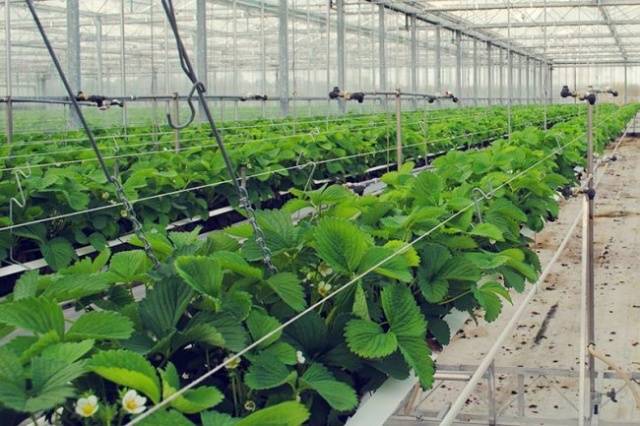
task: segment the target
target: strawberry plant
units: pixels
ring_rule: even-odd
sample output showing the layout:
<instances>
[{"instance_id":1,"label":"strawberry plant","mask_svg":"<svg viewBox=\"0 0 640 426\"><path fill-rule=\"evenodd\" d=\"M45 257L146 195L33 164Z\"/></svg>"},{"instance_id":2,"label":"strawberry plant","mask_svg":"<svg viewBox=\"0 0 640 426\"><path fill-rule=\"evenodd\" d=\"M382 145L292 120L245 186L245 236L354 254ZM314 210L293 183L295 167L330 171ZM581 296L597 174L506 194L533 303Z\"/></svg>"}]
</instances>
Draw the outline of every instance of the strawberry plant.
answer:
<instances>
[{"instance_id":1,"label":"strawberry plant","mask_svg":"<svg viewBox=\"0 0 640 426\"><path fill-rule=\"evenodd\" d=\"M155 269L141 249L112 254L105 249L94 260L84 259L53 274L26 273L18 281L12 294L0 304L0 416L9 424L42 416L57 424L119 424L140 415L207 373L207 379L177 396L142 422L146 424L342 425L365 392L374 390L389 377L405 379L413 369L423 389L431 386L435 369L428 340L446 346L452 332L443 318L454 308L491 322L498 317L512 290L519 292L536 280L540 265L523 228L539 229L558 213L557 188L576 181L572 167L581 163L584 146L582 117L546 132L531 127L480 151L450 152L435 161L433 170L414 173L411 162L382 177L387 186L380 194L359 196L339 184L292 192L294 196L281 210L260 210L257 215L278 272L265 271L250 226L243 222L199 238L199 232L149 232L150 244L162 264ZM595 135L599 150L620 131L639 108L632 106L600 112L602 123ZM331 297L286 327L280 326L327 296ZM239 357L233 357L253 342L257 347ZM476 197L479 190L492 197Z\"/></svg>"},{"instance_id":2,"label":"strawberry plant","mask_svg":"<svg viewBox=\"0 0 640 426\"><path fill-rule=\"evenodd\" d=\"M17 261L28 261L41 254L55 271L74 261L74 247L86 244L103 251L107 241L131 231L122 206L116 206L113 188L97 170L94 155L78 131L17 137L13 145L0 145L1 206L0 213L0 243L0 261L7 259L11 247ZM247 181L248 192L255 203L280 198L280 192L293 187L304 188L311 179L330 179L341 181L363 174L369 167L394 162L395 124L384 114L351 117L326 123L324 119L286 120L250 123L230 123L224 133L234 164L256 177ZM98 130L99 143L108 163L122 182L125 192L148 228L163 228L173 221L194 216L207 217L209 210L237 202L233 188L228 182L222 158L209 137L206 128L195 126L182 132L181 152L173 152L174 134L165 129L156 143L150 141L151 127L128 129L125 137L120 130ZM403 113L404 157L418 161L426 154L452 148L467 147L502 137L507 131L505 107L475 108L452 114L451 110L433 111L427 116L421 112ZM544 121L541 107L514 107L513 126L523 128ZM548 118L550 123L561 121L577 111L571 106L549 107ZM10 232L6 227L41 220L45 221L26 226L21 226ZM45 219L59 215L72 215L52 222ZM24 208L14 203L24 198ZM95 209L87 214L78 214L87 209ZM173 194L158 198L157 194Z\"/></svg>"}]
</instances>

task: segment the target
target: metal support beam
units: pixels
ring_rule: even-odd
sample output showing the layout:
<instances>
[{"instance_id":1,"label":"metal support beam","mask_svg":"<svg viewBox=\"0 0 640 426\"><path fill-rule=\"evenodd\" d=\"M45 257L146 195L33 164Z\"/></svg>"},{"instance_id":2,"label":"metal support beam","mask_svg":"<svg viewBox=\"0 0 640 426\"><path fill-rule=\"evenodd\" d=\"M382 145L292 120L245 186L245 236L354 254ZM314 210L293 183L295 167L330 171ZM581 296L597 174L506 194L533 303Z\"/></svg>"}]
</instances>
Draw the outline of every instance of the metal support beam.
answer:
<instances>
[{"instance_id":1,"label":"metal support beam","mask_svg":"<svg viewBox=\"0 0 640 426\"><path fill-rule=\"evenodd\" d=\"M289 83L288 66L289 62L288 57L288 9L287 0L279 0L278 15L279 20L278 39L278 56L279 60L278 75L278 80L280 104L281 114L285 116L289 115Z\"/></svg>"},{"instance_id":2,"label":"metal support beam","mask_svg":"<svg viewBox=\"0 0 640 426\"><path fill-rule=\"evenodd\" d=\"M11 8L10 3L6 2L5 5L5 62L5 78L6 92L8 100L5 110L6 112L6 121L5 130L7 143L12 143L13 133L13 112L11 100L12 94L12 58L11 54L12 50L11 45Z\"/></svg>"},{"instance_id":3,"label":"metal support beam","mask_svg":"<svg viewBox=\"0 0 640 426\"><path fill-rule=\"evenodd\" d=\"M544 103L545 101L545 94L544 96L545 91L544 66L542 62L539 62L538 67L539 65L539 71L538 75L539 81L539 96L540 104Z\"/></svg>"},{"instance_id":4,"label":"metal support beam","mask_svg":"<svg viewBox=\"0 0 640 426\"><path fill-rule=\"evenodd\" d=\"M548 80L547 91L548 103L551 104L553 103L554 92L553 89L553 66L550 64L547 65Z\"/></svg>"},{"instance_id":5,"label":"metal support beam","mask_svg":"<svg viewBox=\"0 0 640 426\"><path fill-rule=\"evenodd\" d=\"M499 103L503 105L504 99L504 50L500 48L499 53Z\"/></svg>"},{"instance_id":6,"label":"metal support beam","mask_svg":"<svg viewBox=\"0 0 640 426\"><path fill-rule=\"evenodd\" d=\"M526 75L525 73L526 85L526 104L530 104L531 102L531 81L530 62L530 58L526 58L525 63L525 69Z\"/></svg>"},{"instance_id":7,"label":"metal support beam","mask_svg":"<svg viewBox=\"0 0 640 426\"><path fill-rule=\"evenodd\" d=\"M531 69L532 89L532 93L533 103L537 103L538 101L538 83L537 62L532 60L531 65Z\"/></svg>"},{"instance_id":8,"label":"metal support beam","mask_svg":"<svg viewBox=\"0 0 640 426\"><path fill-rule=\"evenodd\" d=\"M378 36L379 58L379 87L380 91L386 91L387 85L386 62L385 35L385 9L383 5L378 5Z\"/></svg>"},{"instance_id":9,"label":"metal support beam","mask_svg":"<svg viewBox=\"0 0 640 426\"><path fill-rule=\"evenodd\" d=\"M492 44L488 42L487 43L487 94L486 96L488 105L492 105L493 91L493 81L494 77L493 62L492 54L493 54Z\"/></svg>"},{"instance_id":10,"label":"metal support beam","mask_svg":"<svg viewBox=\"0 0 640 426\"><path fill-rule=\"evenodd\" d=\"M435 44L434 48L435 58L434 70L435 84L435 90L437 94L442 94L442 72L441 49L441 27L436 25L435 30ZM456 96L460 96L457 93Z\"/></svg>"},{"instance_id":11,"label":"metal support beam","mask_svg":"<svg viewBox=\"0 0 640 426\"><path fill-rule=\"evenodd\" d=\"M418 67L418 54L417 43L418 45L417 36L417 20L415 15L412 15L409 17L410 21L410 61L411 93L418 93L418 73L417 75ZM412 100L413 108L415 111L417 108L417 99L415 96Z\"/></svg>"},{"instance_id":12,"label":"metal support beam","mask_svg":"<svg viewBox=\"0 0 640 426\"><path fill-rule=\"evenodd\" d=\"M195 57L196 61L196 67L199 79L208 88L208 72L207 49L207 25L206 0L196 0L196 53ZM200 121L207 121L207 119L203 105L199 105L198 114Z\"/></svg>"},{"instance_id":13,"label":"metal support beam","mask_svg":"<svg viewBox=\"0 0 640 426\"><path fill-rule=\"evenodd\" d=\"M67 0L66 18L67 40L67 74L70 85L75 92L82 90L81 81L81 66L79 20L80 16L79 7L79 0ZM75 128L80 126L80 119L72 108L70 115L70 126Z\"/></svg>"},{"instance_id":14,"label":"metal support beam","mask_svg":"<svg viewBox=\"0 0 640 426\"><path fill-rule=\"evenodd\" d=\"M121 93L123 98L127 95L127 91L126 54L125 22L125 0L120 0L120 67L121 89ZM123 128L126 130L128 127L128 106L125 101L122 111Z\"/></svg>"},{"instance_id":15,"label":"metal support beam","mask_svg":"<svg viewBox=\"0 0 640 426\"><path fill-rule=\"evenodd\" d=\"M517 78L518 92L517 90L519 101L518 99L518 103L522 104L524 103L523 99L525 96L525 91L523 85L523 57L519 55L518 54L517 69Z\"/></svg>"},{"instance_id":16,"label":"metal support beam","mask_svg":"<svg viewBox=\"0 0 640 426\"><path fill-rule=\"evenodd\" d=\"M479 74L478 51L478 40L474 39L473 42L473 92L474 102L476 106L479 104L478 97L479 99Z\"/></svg>"},{"instance_id":17,"label":"metal support beam","mask_svg":"<svg viewBox=\"0 0 640 426\"><path fill-rule=\"evenodd\" d=\"M637 6L637 0L599 0L595 3L593 0L579 1L545 1L536 1L516 2L508 4L510 9L532 9L548 7L549 8L565 8L588 7L611 6ZM433 7L429 9L432 12L442 13L455 12L478 11L503 10L505 7L503 2L499 1L492 3L475 3L471 5L463 3L450 5L439 7Z\"/></svg>"},{"instance_id":18,"label":"metal support beam","mask_svg":"<svg viewBox=\"0 0 640 426\"><path fill-rule=\"evenodd\" d=\"M462 35L460 31L456 31L455 34L456 56L455 81L455 95L462 98L463 97L462 88L463 62Z\"/></svg>"},{"instance_id":19,"label":"metal support beam","mask_svg":"<svg viewBox=\"0 0 640 426\"><path fill-rule=\"evenodd\" d=\"M627 52L626 52L622 42L619 36L618 37L618 32L608 11L601 5L599 0L597 1L598 9L604 20L611 34L615 40L618 48L623 58L623 59L627 60L628 58Z\"/></svg>"},{"instance_id":20,"label":"metal support beam","mask_svg":"<svg viewBox=\"0 0 640 426\"><path fill-rule=\"evenodd\" d=\"M337 13L337 23L336 28L337 32L336 37L337 47L336 45L337 63L337 75L338 85L342 90L346 90L347 85L346 80L345 49L345 7L344 0L336 0L335 5ZM341 114L346 112L346 101L341 97L338 102Z\"/></svg>"},{"instance_id":21,"label":"metal support beam","mask_svg":"<svg viewBox=\"0 0 640 426\"><path fill-rule=\"evenodd\" d=\"M625 104L629 103L628 102L628 67L625 63L624 70L624 95L623 99Z\"/></svg>"},{"instance_id":22,"label":"metal support beam","mask_svg":"<svg viewBox=\"0 0 640 426\"><path fill-rule=\"evenodd\" d=\"M102 19L98 16L94 18L96 37L96 87L98 93L103 94L104 92L103 62L103 42Z\"/></svg>"},{"instance_id":23,"label":"metal support beam","mask_svg":"<svg viewBox=\"0 0 640 426\"><path fill-rule=\"evenodd\" d=\"M581 26L588 27L602 25L637 25L638 21L634 19L618 19L607 22L603 20L596 20L556 21L549 21L545 23L533 21L521 22L511 22L511 28L529 28L552 27L572 27ZM469 27L477 30L498 29L505 29L509 26L509 22L498 22L496 23L491 23L472 25Z\"/></svg>"}]
</instances>

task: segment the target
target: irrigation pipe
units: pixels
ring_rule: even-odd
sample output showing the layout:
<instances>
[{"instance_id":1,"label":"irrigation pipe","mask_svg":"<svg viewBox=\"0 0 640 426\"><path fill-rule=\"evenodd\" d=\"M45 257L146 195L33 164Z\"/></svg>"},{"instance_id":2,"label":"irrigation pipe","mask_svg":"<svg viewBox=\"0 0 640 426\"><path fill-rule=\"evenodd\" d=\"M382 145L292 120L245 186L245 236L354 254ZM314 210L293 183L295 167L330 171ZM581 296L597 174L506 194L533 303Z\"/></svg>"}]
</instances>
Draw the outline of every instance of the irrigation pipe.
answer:
<instances>
[{"instance_id":1,"label":"irrigation pipe","mask_svg":"<svg viewBox=\"0 0 640 426\"><path fill-rule=\"evenodd\" d=\"M579 211L568 231L555 253L526 297L505 327L483 359L470 379L458 396L441 422L439 426L451 426L455 420L458 414L466 404L467 399L493 362L495 357L506 339L512 332L514 328L528 307L528 305L536 294L539 286L546 278L554 265L566 247L575 229L582 218L584 207L581 203ZM614 148L615 153L627 132L626 128L625 131ZM604 175L604 170L594 185L597 187ZM609 163L605 163L605 170L608 165Z\"/></svg>"},{"instance_id":2,"label":"irrigation pipe","mask_svg":"<svg viewBox=\"0 0 640 426\"><path fill-rule=\"evenodd\" d=\"M476 200L465 206L399 249L356 276L334 291L283 323L235 354L227 358L223 362L183 387L145 412L131 419L126 426L132 426L147 418L181 396L186 392L196 386L228 365L238 360L245 354L249 352L274 335L281 332L287 327L347 289L369 274L396 257L402 254L419 242L476 205ZM519 172L492 190L484 194L481 198L488 199L503 188L562 151L567 146L579 139L583 135L580 135L559 146L527 168ZM515 326L517 318L513 317L509 326L503 332L506 338L506 331ZM527 302L535 295L536 284L527 297ZM472 378L477 376L476 383L482 376L484 372L478 374L479 369ZM568 235L561 245L563 249L569 241ZM550 264L543 273L545 278L549 274ZM460 402L459 410L467 397L463 399L459 398ZM519 311L524 311L526 303L519 307ZM581 216L578 216L572 228L576 226ZM561 255L559 251L554 257L554 261ZM501 345L494 346L495 353ZM450 425L454 418L451 418L448 424ZM490 362L487 362L485 369L489 366Z\"/></svg>"}]
</instances>

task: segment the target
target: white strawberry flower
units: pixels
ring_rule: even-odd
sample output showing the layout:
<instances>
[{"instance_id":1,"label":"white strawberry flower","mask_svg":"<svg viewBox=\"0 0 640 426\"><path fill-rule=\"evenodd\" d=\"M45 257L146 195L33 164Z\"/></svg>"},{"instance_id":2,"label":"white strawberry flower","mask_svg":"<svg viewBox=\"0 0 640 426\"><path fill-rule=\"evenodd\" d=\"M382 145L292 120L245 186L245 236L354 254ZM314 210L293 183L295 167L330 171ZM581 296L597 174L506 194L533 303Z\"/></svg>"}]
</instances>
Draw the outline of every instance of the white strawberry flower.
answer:
<instances>
[{"instance_id":1,"label":"white strawberry flower","mask_svg":"<svg viewBox=\"0 0 640 426\"><path fill-rule=\"evenodd\" d=\"M145 405L147 401L147 398L140 396L135 390L131 389L126 392L122 399L122 406L127 413L134 414L139 414L146 410L147 407Z\"/></svg>"},{"instance_id":2,"label":"white strawberry flower","mask_svg":"<svg viewBox=\"0 0 640 426\"><path fill-rule=\"evenodd\" d=\"M79 398L76 403L75 408L75 412L80 416L86 418L93 416L98 410L99 406L97 397L94 395L90 395L90 396Z\"/></svg>"},{"instance_id":3,"label":"white strawberry flower","mask_svg":"<svg viewBox=\"0 0 640 426\"><path fill-rule=\"evenodd\" d=\"M247 400L244 405L245 410L252 412L256 410L256 406L255 402L251 400Z\"/></svg>"},{"instance_id":4,"label":"white strawberry flower","mask_svg":"<svg viewBox=\"0 0 640 426\"><path fill-rule=\"evenodd\" d=\"M230 370L235 369L239 366L241 361L239 357L234 359L230 359L235 355L231 354L229 356L225 357L223 361L227 363L225 367L225 368ZM229 361L228 363L226 362Z\"/></svg>"},{"instance_id":5,"label":"white strawberry flower","mask_svg":"<svg viewBox=\"0 0 640 426\"><path fill-rule=\"evenodd\" d=\"M333 272L332 268L328 265L324 263L321 263L318 268L319 273L324 277L326 277L331 274L333 273Z\"/></svg>"},{"instance_id":6,"label":"white strawberry flower","mask_svg":"<svg viewBox=\"0 0 640 426\"><path fill-rule=\"evenodd\" d=\"M302 351L297 351L296 354L297 363L300 364L304 364L306 361L306 359L303 354Z\"/></svg>"},{"instance_id":7,"label":"white strawberry flower","mask_svg":"<svg viewBox=\"0 0 640 426\"><path fill-rule=\"evenodd\" d=\"M318 292L322 297L326 297L329 293L331 291L332 287L331 285L323 281L321 281L318 285Z\"/></svg>"}]
</instances>

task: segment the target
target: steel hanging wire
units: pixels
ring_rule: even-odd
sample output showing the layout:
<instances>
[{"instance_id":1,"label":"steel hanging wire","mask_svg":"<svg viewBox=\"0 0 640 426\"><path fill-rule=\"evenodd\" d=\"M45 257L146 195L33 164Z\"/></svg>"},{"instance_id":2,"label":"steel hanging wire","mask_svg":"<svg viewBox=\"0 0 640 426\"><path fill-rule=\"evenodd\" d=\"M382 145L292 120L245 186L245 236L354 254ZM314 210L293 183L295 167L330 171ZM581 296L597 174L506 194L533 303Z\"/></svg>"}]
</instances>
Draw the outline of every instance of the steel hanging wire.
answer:
<instances>
[{"instance_id":1,"label":"steel hanging wire","mask_svg":"<svg viewBox=\"0 0 640 426\"><path fill-rule=\"evenodd\" d=\"M192 105L191 102L192 95L197 91L200 104L210 126L211 130L225 163L226 168L234 187L239 197L239 203L242 209L246 211L248 220L254 232L254 238L262 253L264 262L270 271L275 272L276 269L271 260L271 251L267 245L263 231L257 222L256 215L250 200L247 190L239 182L232 162L228 154L221 136L218 130L204 95L206 91L204 84L198 80L179 32L172 0L162 0L162 4L168 21L174 35L179 56L181 67L193 85L189 99L189 104Z\"/></svg>"},{"instance_id":2,"label":"steel hanging wire","mask_svg":"<svg viewBox=\"0 0 640 426\"><path fill-rule=\"evenodd\" d=\"M64 71L46 33L33 4L33 0L27 0L26 2L35 23L68 95L71 101L71 105L85 132L93 149L100 167L108 181L114 186L117 199L124 207L127 213L127 218L132 224L134 232L143 245L145 252L150 259L156 266L160 263L142 229L142 225L138 219L131 203L126 196L124 188L120 182L109 170L103 158L92 131L87 122L75 97L72 89Z\"/></svg>"}]
</instances>

